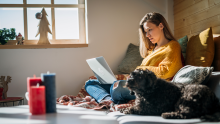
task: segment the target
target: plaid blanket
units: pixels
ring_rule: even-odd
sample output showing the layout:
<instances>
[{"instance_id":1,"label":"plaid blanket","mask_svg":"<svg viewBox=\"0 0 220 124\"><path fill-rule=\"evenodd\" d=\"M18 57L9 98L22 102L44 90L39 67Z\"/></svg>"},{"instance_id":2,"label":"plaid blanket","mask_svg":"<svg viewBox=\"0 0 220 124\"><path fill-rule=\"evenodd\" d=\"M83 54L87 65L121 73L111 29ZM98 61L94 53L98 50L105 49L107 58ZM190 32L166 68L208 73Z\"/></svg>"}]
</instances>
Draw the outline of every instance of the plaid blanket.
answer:
<instances>
[{"instance_id":1,"label":"plaid blanket","mask_svg":"<svg viewBox=\"0 0 220 124\"><path fill-rule=\"evenodd\" d=\"M57 103L57 104L68 105L68 106L83 107L89 109L94 109L96 110L105 108L109 110L111 112L115 111L119 111L124 108L130 107L134 105L135 100L130 100L128 103L124 104L118 104L120 105L115 104L110 100L103 100L102 102L98 103L86 92L85 87L84 89L85 83L82 88L80 90L77 96L69 95L64 95L56 99ZM118 80L126 80L129 75L127 74L123 74L119 75L115 75L115 76L117 79ZM92 76L88 79L98 79L94 76Z\"/></svg>"}]
</instances>

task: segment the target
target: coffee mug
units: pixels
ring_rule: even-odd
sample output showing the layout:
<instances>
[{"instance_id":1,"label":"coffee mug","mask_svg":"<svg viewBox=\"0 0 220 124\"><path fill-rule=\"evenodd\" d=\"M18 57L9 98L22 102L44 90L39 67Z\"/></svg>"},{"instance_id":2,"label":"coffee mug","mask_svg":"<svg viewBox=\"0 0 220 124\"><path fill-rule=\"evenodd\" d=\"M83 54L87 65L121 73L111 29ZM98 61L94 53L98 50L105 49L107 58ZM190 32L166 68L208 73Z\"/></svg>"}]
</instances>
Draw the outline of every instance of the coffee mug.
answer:
<instances>
[{"instance_id":1,"label":"coffee mug","mask_svg":"<svg viewBox=\"0 0 220 124\"><path fill-rule=\"evenodd\" d=\"M28 102L29 100L29 93L27 92L26 91L25 96L27 100Z\"/></svg>"}]
</instances>

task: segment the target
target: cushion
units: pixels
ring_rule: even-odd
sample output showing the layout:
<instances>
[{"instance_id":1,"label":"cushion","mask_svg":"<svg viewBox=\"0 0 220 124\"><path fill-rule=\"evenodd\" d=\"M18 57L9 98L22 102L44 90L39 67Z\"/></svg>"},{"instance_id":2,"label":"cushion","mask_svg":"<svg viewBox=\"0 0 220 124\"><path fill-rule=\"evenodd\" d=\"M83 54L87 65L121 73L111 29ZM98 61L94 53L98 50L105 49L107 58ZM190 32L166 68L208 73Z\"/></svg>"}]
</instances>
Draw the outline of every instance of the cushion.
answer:
<instances>
[{"instance_id":1,"label":"cushion","mask_svg":"<svg viewBox=\"0 0 220 124\"><path fill-rule=\"evenodd\" d=\"M220 71L220 36L216 37L214 37L215 52L215 55L213 61L212 66L214 66L214 71Z\"/></svg>"},{"instance_id":2,"label":"cushion","mask_svg":"<svg viewBox=\"0 0 220 124\"><path fill-rule=\"evenodd\" d=\"M187 35L183 37L178 40L177 40L181 47L181 51L185 61L186 55L186 51L187 47L188 39Z\"/></svg>"},{"instance_id":3,"label":"cushion","mask_svg":"<svg viewBox=\"0 0 220 124\"><path fill-rule=\"evenodd\" d=\"M135 44L130 43L127 50L125 57L122 61L118 67L117 71L118 70L121 73L128 74L136 69L137 66L141 65L141 63L143 59L140 54L139 50L139 46L133 45Z\"/></svg>"},{"instance_id":4,"label":"cushion","mask_svg":"<svg viewBox=\"0 0 220 124\"><path fill-rule=\"evenodd\" d=\"M207 83L210 76L213 70L213 67L209 67L195 66L187 65L183 67L175 74L175 75L171 82L181 83L192 84L205 84Z\"/></svg>"},{"instance_id":5,"label":"cushion","mask_svg":"<svg viewBox=\"0 0 220 124\"><path fill-rule=\"evenodd\" d=\"M212 28L210 27L199 34L197 35L193 35L189 40L187 44L186 57L185 63L186 65L201 66L206 67L210 67L213 61L214 55L214 43L213 39Z\"/></svg>"}]
</instances>

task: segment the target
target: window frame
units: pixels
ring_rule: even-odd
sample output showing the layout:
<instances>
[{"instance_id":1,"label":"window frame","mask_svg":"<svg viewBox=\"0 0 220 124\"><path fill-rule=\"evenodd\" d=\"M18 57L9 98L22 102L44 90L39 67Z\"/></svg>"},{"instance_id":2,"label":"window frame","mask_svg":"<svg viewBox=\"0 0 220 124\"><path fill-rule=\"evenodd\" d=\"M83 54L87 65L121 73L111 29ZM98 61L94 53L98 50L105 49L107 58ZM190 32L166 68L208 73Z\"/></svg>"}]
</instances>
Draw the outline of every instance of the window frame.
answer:
<instances>
[{"instance_id":1,"label":"window frame","mask_svg":"<svg viewBox=\"0 0 220 124\"><path fill-rule=\"evenodd\" d=\"M35 7L43 7L47 8L47 7L51 8L51 15L52 25L51 23L52 31L52 39L50 39L50 43L52 44L46 45L39 45L37 44L38 40L24 40L24 45L16 45L17 41L15 40L10 40L4 45L0 45L0 49L23 49L42 48L65 48L84 47L88 47L88 43L86 41L86 15L86 9L85 4L86 6L86 0L78 0L78 4L54 4L54 0L51 0L51 4L27 4L27 0L23 0L23 4L0 4L0 7L4 7L5 8L10 7L8 8L18 7L23 8L24 28L24 39L28 39L28 32L27 13L27 8L30 7L34 8ZM56 36L55 31L55 8L78 8L79 30L79 39L55 39Z\"/></svg>"}]
</instances>

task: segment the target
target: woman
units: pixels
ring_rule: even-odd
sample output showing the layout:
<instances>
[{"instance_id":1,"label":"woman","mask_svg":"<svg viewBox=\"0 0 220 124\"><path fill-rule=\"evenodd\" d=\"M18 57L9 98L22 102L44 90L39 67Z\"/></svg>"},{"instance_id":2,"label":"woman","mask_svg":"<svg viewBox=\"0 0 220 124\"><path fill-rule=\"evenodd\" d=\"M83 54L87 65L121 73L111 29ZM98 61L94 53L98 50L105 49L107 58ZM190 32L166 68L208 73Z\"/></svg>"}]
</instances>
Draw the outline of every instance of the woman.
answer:
<instances>
[{"instance_id":1,"label":"woman","mask_svg":"<svg viewBox=\"0 0 220 124\"><path fill-rule=\"evenodd\" d=\"M182 62L183 58L181 58L181 47L172 34L167 23L165 19L162 15L158 13L153 12L151 13L147 13L143 18L140 23L139 32L140 42L140 46L139 48L141 56L144 58L141 65L135 69L147 69L154 72L158 78L161 78L167 80L171 80L178 70L183 66ZM126 80L122 80L116 81L112 84L101 84L96 80L92 79L87 81L85 87L86 91L99 103L107 100L112 101L117 104L125 103L130 100L135 99L135 95L130 95L130 91L126 88L122 87L126 84Z\"/></svg>"}]
</instances>

